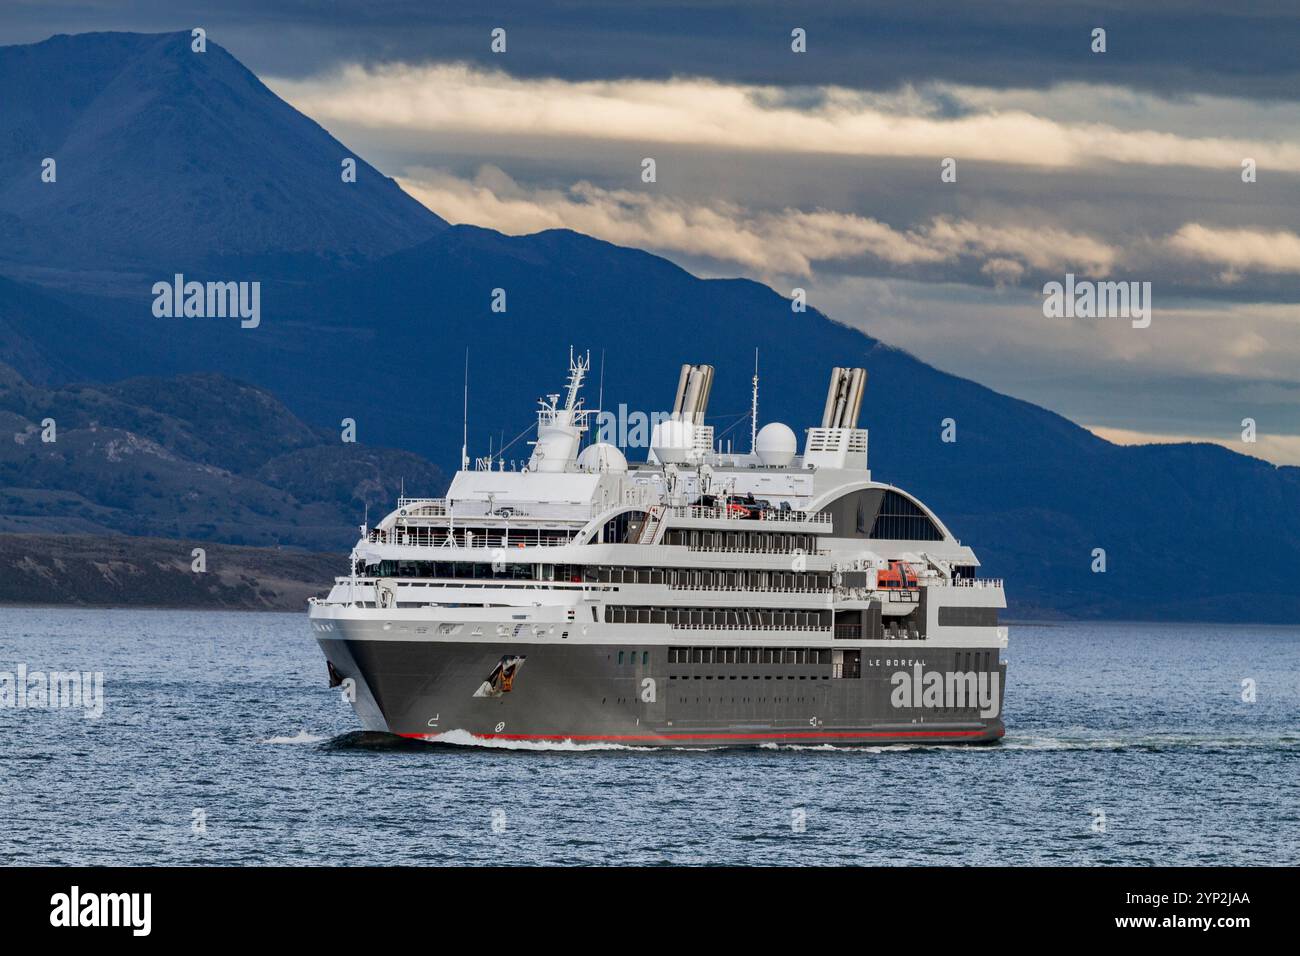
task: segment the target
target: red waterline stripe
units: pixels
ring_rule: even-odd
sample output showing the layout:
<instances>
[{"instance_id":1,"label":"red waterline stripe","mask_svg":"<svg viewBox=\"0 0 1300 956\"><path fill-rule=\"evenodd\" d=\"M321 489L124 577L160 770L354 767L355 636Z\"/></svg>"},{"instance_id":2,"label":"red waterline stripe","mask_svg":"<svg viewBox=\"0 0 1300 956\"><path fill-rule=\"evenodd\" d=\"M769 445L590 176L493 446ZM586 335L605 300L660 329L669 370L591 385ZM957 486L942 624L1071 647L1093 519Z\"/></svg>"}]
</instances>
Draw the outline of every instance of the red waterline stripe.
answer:
<instances>
[{"instance_id":1,"label":"red waterline stripe","mask_svg":"<svg viewBox=\"0 0 1300 956\"><path fill-rule=\"evenodd\" d=\"M885 732L802 732L780 733L711 733L639 735L510 734L496 733L470 735L481 739L560 741L646 741L671 740L763 739L819 739L929 737L967 737L984 735L984 730L966 731L907 731ZM439 735L433 734L403 733L398 736L416 739L428 739Z\"/></svg>"}]
</instances>

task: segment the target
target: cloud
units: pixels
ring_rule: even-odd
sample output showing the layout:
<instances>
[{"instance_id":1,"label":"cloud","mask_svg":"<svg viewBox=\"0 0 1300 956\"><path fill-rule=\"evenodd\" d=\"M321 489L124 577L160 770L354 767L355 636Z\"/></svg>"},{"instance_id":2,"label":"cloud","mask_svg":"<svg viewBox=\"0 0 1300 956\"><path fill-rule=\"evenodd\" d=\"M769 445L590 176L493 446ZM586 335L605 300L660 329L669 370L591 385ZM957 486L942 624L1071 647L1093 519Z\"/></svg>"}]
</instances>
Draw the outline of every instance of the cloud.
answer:
<instances>
[{"instance_id":1,"label":"cloud","mask_svg":"<svg viewBox=\"0 0 1300 956\"><path fill-rule=\"evenodd\" d=\"M1042 222L1011 222L1019 213L1002 211L993 222L939 215L914 227L900 228L871 217L825 209L753 209L733 201L700 202L649 191L602 188L582 180L566 188L525 187L495 166L482 166L473 178L458 177L444 170L416 167L398 179L405 190L449 221L479 225L515 235L555 228L569 228L620 244L647 248L667 255L690 256L736 264L759 278L812 276L817 265L869 258L891 267L974 266L995 285L1016 285L1029 273L1057 275L1066 272L1101 277L1113 274L1123 262L1125 275L1152 276L1159 265L1198 266L1207 263L1220 267L1219 283L1235 284L1248 272L1300 275L1300 234L1258 227L1222 228L1188 222L1163 238L1132 237L1118 242ZM1238 351L1250 343L1235 342Z\"/></svg>"},{"instance_id":2,"label":"cloud","mask_svg":"<svg viewBox=\"0 0 1300 956\"><path fill-rule=\"evenodd\" d=\"M1254 443L1243 442L1239 435L1234 437L1183 435L1148 432L1094 425L1086 427L1096 435L1115 444L1128 445L1202 443L1214 443L1237 453L1263 459L1279 464L1300 465L1300 435L1258 435Z\"/></svg>"},{"instance_id":3,"label":"cloud","mask_svg":"<svg viewBox=\"0 0 1300 956\"><path fill-rule=\"evenodd\" d=\"M1239 280L1243 271L1274 273L1300 273L1300 235L1286 230L1267 230L1244 228L1219 228L1188 222L1165 241L1168 248L1175 253L1188 258L1225 267L1221 277L1229 283Z\"/></svg>"},{"instance_id":4,"label":"cloud","mask_svg":"<svg viewBox=\"0 0 1300 956\"><path fill-rule=\"evenodd\" d=\"M922 158L935 162L936 187L939 158L1058 168L1114 163L1238 170L1243 157L1255 158L1262 168L1300 172L1300 141L1198 135L1034 113L1038 100L1005 92L938 84L876 94L832 85L796 88L734 83L698 78L575 81L551 78L522 78L461 63L395 64L375 66L347 65L327 75L301 79L267 79L268 85L297 108L324 122L339 121L370 129L474 133L502 137L549 137L630 142L648 149L665 144L752 151ZM1148 120L1160 117L1161 98L1142 94ZM1066 95L1079 99L1078 83Z\"/></svg>"},{"instance_id":5,"label":"cloud","mask_svg":"<svg viewBox=\"0 0 1300 956\"><path fill-rule=\"evenodd\" d=\"M400 180L402 188L450 221L471 223L518 235L563 226L616 243L734 263L759 276L812 276L815 264L870 257L892 266L918 266L974 260L998 282L1015 282L1028 268L1105 275L1114 267L1117 251L1096 238L1046 226L1012 225L937 217L915 228L899 229L873 218L823 209L753 210L732 202L701 203L650 192L604 189L583 181L565 189L525 188L496 167L484 167L470 180L438 170L414 169Z\"/></svg>"}]
</instances>

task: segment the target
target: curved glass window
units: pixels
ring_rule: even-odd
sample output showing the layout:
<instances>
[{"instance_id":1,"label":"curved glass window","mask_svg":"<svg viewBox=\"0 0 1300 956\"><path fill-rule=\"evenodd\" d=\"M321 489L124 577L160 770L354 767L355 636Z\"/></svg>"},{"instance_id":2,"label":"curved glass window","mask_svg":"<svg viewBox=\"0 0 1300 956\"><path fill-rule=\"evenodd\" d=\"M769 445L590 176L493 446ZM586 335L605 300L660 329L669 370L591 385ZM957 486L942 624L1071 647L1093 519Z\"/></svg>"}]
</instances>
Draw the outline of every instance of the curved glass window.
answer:
<instances>
[{"instance_id":1,"label":"curved glass window","mask_svg":"<svg viewBox=\"0 0 1300 956\"><path fill-rule=\"evenodd\" d=\"M877 514L868 537L875 539L904 540L943 540L943 535L934 523L918 505L895 491L888 490L884 494Z\"/></svg>"}]
</instances>

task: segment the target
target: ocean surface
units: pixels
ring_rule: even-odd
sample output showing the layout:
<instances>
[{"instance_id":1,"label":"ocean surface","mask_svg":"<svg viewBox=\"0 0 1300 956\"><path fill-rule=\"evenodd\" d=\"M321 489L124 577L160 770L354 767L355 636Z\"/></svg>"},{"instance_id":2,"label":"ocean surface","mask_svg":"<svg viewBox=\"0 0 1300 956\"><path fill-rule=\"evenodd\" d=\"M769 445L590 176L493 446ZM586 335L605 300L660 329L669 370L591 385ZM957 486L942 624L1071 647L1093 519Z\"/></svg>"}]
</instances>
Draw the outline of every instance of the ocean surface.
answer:
<instances>
[{"instance_id":1,"label":"ocean surface","mask_svg":"<svg viewBox=\"0 0 1300 956\"><path fill-rule=\"evenodd\" d=\"M711 751L651 751L617 747L475 748L432 746L361 734L348 704L326 685L326 667L301 614L0 609L0 670L103 672L103 714L89 719L82 708L0 708L0 864L773 864L1268 865L1300 863L1300 628L1206 625L1084 624L1012 625L1003 742L978 748L922 746L840 749L827 746Z\"/></svg>"}]
</instances>

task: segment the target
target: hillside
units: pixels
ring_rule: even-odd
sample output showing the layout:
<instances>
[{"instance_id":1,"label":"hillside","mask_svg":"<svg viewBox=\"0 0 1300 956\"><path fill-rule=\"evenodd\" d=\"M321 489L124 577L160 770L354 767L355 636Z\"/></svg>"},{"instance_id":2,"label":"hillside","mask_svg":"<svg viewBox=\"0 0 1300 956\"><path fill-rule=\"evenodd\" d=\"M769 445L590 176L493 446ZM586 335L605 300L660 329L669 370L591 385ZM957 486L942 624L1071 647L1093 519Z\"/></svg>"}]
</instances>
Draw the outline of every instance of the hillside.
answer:
<instances>
[{"instance_id":1,"label":"hillside","mask_svg":"<svg viewBox=\"0 0 1300 956\"><path fill-rule=\"evenodd\" d=\"M346 568L338 555L230 546L201 541L109 536L28 534L0 534L0 605L51 605L303 611L308 597L325 593L335 577ZM192 568L194 547L205 549L206 571L197 574Z\"/></svg>"},{"instance_id":2,"label":"hillside","mask_svg":"<svg viewBox=\"0 0 1300 956\"><path fill-rule=\"evenodd\" d=\"M339 433L309 427L267 392L215 374L134 379L111 385L76 384L51 390L30 384L7 367L0 366L0 532L101 533L187 537L238 544L339 550L350 547L366 508L386 511L404 481L413 492L436 493L445 481L438 468L409 452L341 442ZM46 419L54 421L54 442L42 441Z\"/></svg>"}]
</instances>

